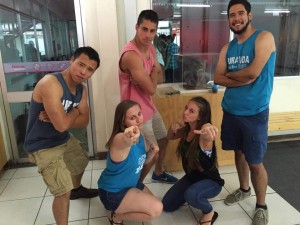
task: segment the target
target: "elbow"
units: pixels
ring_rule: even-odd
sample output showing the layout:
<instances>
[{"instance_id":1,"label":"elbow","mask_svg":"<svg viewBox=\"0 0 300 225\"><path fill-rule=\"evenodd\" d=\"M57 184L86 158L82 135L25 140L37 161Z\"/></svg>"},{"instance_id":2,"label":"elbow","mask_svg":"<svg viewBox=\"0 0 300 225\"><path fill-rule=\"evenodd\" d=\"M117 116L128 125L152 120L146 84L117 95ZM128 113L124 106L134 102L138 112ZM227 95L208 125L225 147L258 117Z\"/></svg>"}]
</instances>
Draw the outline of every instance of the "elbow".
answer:
<instances>
[{"instance_id":1,"label":"elbow","mask_svg":"<svg viewBox=\"0 0 300 225\"><path fill-rule=\"evenodd\" d=\"M248 79L250 80L254 80L260 75L256 73L252 73L248 75Z\"/></svg>"},{"instance_id":2,"label":"elbow","mask_svg":"<svg viewBox=\"0 0 300 225\"><path fill-rule=\"evenodd\" d=\"M218 78L214 78L214 84L216 85L220 85L220 80Z\"/></svg>"},{"instance_id":3,"label":"elbow","mask_svg":"<svg viewBox=\"0 0 300 225\"><path fill-rule=\"evenodd\" d=\"M62 133L63 132L67 131L69 128L70 127L68 127L63 124L59 124L61 125L57 125L55 126L54 124L54 127L57 131Z\"/></svg>"},{"instance_id":4,"label":"elbow","mask_svg":"<svg viewBox=\"0 0 300 225\"><path fill-rule=\"evenodd\" d=\"M152 97L155 93L155 91L152 91L149 93Z\"/></svg>"},{"instance_id":5,"label":"elbow","mask_svg":"<svg viewBox=\"0 0 300 225\"><path fill-rule=\"evenodd\" d=\"M69 130L72 126L72 125L69 120L67 123L67 121L65 122L59 122L53 123L54 128L59 132L64 132Z\"/></svg>"},{"instance_id":6,"label":"elbow","mask_svg":"<svg viewBox=\"0 0 300 225\"><path fill-rule=\"evenodd\" d=\"M154 89L151 89L147 90L147 93L152 96L153 95L155 94L156 90Z\"/></svg>"}]
</instances>

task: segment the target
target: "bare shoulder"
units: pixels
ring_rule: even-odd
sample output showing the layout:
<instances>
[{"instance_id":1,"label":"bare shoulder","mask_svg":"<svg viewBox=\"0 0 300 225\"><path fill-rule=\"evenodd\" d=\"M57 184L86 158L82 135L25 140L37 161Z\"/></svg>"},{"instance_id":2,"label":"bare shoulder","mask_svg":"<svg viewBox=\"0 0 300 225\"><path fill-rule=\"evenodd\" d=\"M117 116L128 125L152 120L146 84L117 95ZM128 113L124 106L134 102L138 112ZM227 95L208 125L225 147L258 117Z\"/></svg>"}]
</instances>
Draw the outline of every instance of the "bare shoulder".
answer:
<instances>
[{"instance_id":1,"label":"bare shoulder","mask_svg":"<svg viewBox=\"0 0 300 225\"><path fill-rule=\"evenodd\" d=\"M52 74L48 74L46 75L38 82L37 86L41 86L39 87L44 90L49 90L49 89L53 90L56 89L60 89L61 87L61 85L57 78L53 75Z\"/></svg>"},{"instance_id":2,"label":"bare shoulder","mask_svg":"<svg viewBox=\"0 0 300 225\"><path fill-rule=\"evenodd\" d=\"M228 49L229 43L228 43L224 45L221 50L219 55L219 59L224 58L226 54Z\"/></svg>"},{"instance_id":3,"label":"bare shoulder","mask_svg":"<svg viewBox=\"0 0 300 225\"><path fill-rule=\"evenodd\" d=\"M274 37L272 33L268 31L263 31L259 33L258 38L257 36L258 41L265 42L274 42Z\"/></svg>"},{"instance_id":4,"label":"bare shoulder","mask_svg":"<svg viewBox=\"0 0 300 225\"><path fill-rule=\"evenodd\" d=\"M257 41L256 43L261 46L266 46L264 47L268 46L272 48L272 50L275 50L276 46L275 48L275 42L274 37L272 33L268 31L262 31L258 36Z\"/></svg>"},{"instance_id":5,"label":"bare shoulder","mask_svg":"<svg viewBox=\"0 0 300 225\"><path fill-rule=\"evenodd\" d=\"M127 71L138 66L143 66L143 62L142 59L138 53L132 50L125 52L121 57L120 62L120 66L123 71Z\"/></svg>"},{"instance_id":6,"label":"bare shoulder","mask_svg":"<svg viewBox=\"0 0 300 225\"><path fill-rule=\"evenodd\" d=\"M259 38L263 38L274 39L273 34L271 32L267 31L263 31L259 33L261 34L258 35Z\"/></svg>"},{"instance_id":7,"label":"bare shoulder","mask_svg":"<svg viewBox=\"0 0 300 225\"><path fill-rule=\"evenodd\" d=\"M138 53L137 52L133 50L128 50L130 51L127 51L123 54L121 58L121 62L127 63L129 62L142 60Z\"/></svg>"},{"instance_id":8,"label":"bare shoulder","mask_svg":"<svg viewBox=\"0 0 300 225\"><path fill-rule=\"evenodd\" d=\"M52 74L47 74L38 82L34 89L33 94L34 99L40 102L43 97L50 95L54 95L59 94L62 89L61 85L55 76L51 75Z\"/></svg>"}]
</instances>

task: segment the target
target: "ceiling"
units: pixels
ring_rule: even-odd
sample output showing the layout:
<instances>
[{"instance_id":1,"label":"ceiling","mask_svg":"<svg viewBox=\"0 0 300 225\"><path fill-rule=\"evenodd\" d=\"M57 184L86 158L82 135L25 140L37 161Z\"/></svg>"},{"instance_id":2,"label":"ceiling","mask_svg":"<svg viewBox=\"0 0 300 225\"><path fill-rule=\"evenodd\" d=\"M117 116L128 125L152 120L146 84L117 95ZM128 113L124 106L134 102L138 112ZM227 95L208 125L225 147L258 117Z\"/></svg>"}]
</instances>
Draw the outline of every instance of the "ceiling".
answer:
<instances>
[{"instance_id":1,"label":"ceiling","mask_svg":"<svg viewBox=\"0 0 300 225\"><path fill-rule=\"evenodd\" d=\"M200 18L205 20L206 18L219 20L222 19L227 19L226 14L224 15L221 14L222 11L226 11L229 0L152 0L153 11L154 10L158 13L160 20L176 20L179 18ZM266 8L289 8L292 13L300 13L300 0L251 0L252 12L257 15L262 14ZM191 7L178 7L177 3L196 4L207 4L211 6L209 8Z\"/></svg>"}]
</instances>

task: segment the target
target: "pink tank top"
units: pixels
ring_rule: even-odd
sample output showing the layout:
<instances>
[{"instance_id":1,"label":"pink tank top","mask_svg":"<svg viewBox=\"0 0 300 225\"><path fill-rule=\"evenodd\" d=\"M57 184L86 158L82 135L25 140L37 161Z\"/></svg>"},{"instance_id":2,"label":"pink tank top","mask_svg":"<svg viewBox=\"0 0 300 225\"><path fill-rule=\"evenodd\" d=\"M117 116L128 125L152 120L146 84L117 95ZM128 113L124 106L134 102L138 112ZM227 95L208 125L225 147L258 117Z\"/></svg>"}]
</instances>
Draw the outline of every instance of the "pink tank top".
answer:
<instances>
[{"instance_id":1,"label":"pink tank top","mask_svg":"<svg viewBox=\"0 0 300 225\"><path fill-rule=\"evenodd\" d=\"M139 86L133 85L130 81L130 74L126 73L121 70L119 65L119 74L120 90L121 100L124 100L129 99L138 102L141 106L142 111L144 119L144 123L150 119L154 116L155 112L157 111L152 99L152 96L143 91ZM126 51L134 51L139 54L139 55L142 59L144 64L144 67L150 76L154 63L155 51L154 47L151 45L148 49L150 56L148 60L144 55L133 43L129 42L129 43L125 45L122 51L120 59ZM120 66L120 62L119 60L119 64Z\"/></svg>"}]
</instances>

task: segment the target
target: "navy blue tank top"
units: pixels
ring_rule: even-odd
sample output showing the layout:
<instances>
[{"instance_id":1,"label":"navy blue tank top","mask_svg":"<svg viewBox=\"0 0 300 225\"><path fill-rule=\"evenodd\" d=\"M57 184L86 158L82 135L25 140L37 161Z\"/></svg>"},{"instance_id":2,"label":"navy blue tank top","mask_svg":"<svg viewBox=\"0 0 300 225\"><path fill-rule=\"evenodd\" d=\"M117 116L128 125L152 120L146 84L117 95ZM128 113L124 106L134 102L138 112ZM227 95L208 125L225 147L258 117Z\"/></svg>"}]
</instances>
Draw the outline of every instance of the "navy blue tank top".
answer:
<instances>
[{"instance_id":1,"label":"navy blue tank top","mask_svg":"<svg viewBox=\"0 0 300 225\"><path fill-rule=\"evenodd\" d=\"M31 153L42 149L55 147L56 146L66 143L70 137L69 131L61 132L57 131L52 124L53 123L43 122L38 119L40 112L45 110L43 104L37 102L31 97L30 107L28 115L28 120L26 133L25 137L24 148L28 153ZM81 100L83 88L82 84L78 84L76 87L76 94L74 95L70 92L66 83L61 73L53 73L52 75L56 76L61 85L63 89L63 95L61 99L62 104L66 113L70 111L72 108L77 106Z\"/></svg>"}]
</instances>

